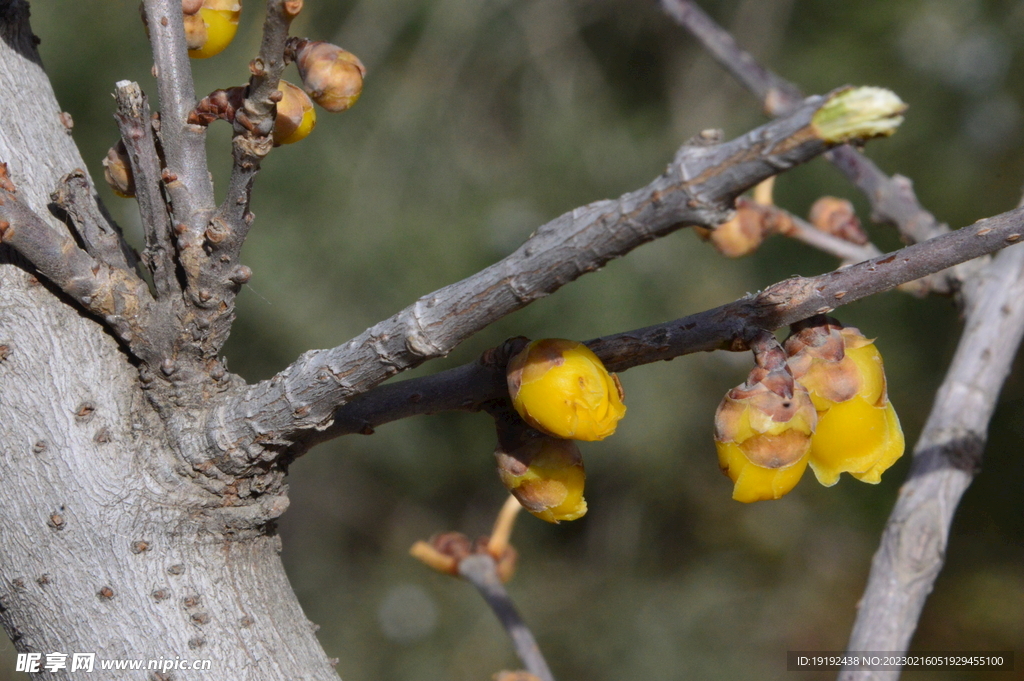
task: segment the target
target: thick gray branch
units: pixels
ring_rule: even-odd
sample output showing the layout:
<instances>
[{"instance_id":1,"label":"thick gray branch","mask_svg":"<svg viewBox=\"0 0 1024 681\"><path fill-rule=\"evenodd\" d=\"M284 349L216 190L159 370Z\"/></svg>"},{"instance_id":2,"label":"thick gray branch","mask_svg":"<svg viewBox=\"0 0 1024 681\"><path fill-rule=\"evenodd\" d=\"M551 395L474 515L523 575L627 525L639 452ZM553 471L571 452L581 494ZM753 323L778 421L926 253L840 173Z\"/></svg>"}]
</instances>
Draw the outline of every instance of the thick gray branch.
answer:
<instances>
[{"instance_id":1,"label":"thick gray branch","mask_svg":"<svg viewBox=\"0 0 1024 681\"><path fill-rule=\"evenodd\" d=\"M330 425L335 408L391 376L446 353L487 325L647 242L691 224L713 226L723 222L736 195L764 179L821 153L829 146L817 137L809 122L824 99L816 96L795 112L725 144L683 147L665 173L647 186L614 200L600 201L572 211L539 228L529 240L510 256L466 279L425 296L401 312L338 348L308 352L272 379L250 387L214 412L210 438L227 458L245 462L247 456L259 456L265 446L288 447L305 431L322 430Z\"/></svg>"},{"instance_id":2,"label":"thick gray branch","mask_svg":"<svg viewBox=\"0 0 1024 681\"><path fill-rule=\"evenodd\" d=\"M212 181L208 169L205 146L206 130L204 126L188 124L187 120L196 103L191 67L185 41L181 0L145 0L144 7L155 63L160 101L160 141L165 157L166 171L163 176L170 198L179 255L189 294L186 299L199 310L210 300L199 280L209 259L204 249L205 233L215 205Z\"/></svg>"},{"instance_id":3,"label":"thick gray branch","mask_svg":"<svg viewBox=\"0 0 1024 681\"><path fill-rule=\"evenodd\" d=\"M965 288L967 311L965 329L952 362L915 449L913 465L883 533L848 647L852 650L907 651L922 609L943 564L950 528L956 507L980 466L987 430L996 402L1024 334L1024 249L1016 248L1002 253ZM841 681L891 681L899 677L899 671L843 671L839 677Z\"/></svg>"}]
</instances>

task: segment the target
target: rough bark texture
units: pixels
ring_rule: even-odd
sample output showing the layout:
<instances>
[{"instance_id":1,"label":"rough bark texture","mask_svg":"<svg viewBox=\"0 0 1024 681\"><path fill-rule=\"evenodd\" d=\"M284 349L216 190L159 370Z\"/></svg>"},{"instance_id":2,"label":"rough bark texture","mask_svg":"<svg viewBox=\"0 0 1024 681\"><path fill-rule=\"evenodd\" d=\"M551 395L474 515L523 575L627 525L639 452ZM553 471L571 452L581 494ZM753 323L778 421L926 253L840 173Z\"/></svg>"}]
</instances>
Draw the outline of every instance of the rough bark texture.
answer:
<instances>
[{"instance_id":1,"label":"rough bark texture","mask_svg":"<svg viewBox=\"0 0 1024 681\"><path fill-rule=\"evenodd\" d=\"M98 323L32 275L31 270L5 246L0 248L0 452L4 484L0 488L0 619L19 652L96 652L98 659L211 659L214 673L175 671L147 678L338 679L293 595L278 557L279 543L268 520L287 506L281 491L266 503L225 506L224 495L210 491L211 483L189 466L180 441L175 447L140 387L138 372L118 343ZM83 166L34 47L24 1L0 0L0 160L8 162L20 198L40 215L48 217L49 195L63 175ZM125 673L96 670L92 679L127 678ZM61 221L50 219L51 229L67 230Z\"/></svg>"}]
</instances>

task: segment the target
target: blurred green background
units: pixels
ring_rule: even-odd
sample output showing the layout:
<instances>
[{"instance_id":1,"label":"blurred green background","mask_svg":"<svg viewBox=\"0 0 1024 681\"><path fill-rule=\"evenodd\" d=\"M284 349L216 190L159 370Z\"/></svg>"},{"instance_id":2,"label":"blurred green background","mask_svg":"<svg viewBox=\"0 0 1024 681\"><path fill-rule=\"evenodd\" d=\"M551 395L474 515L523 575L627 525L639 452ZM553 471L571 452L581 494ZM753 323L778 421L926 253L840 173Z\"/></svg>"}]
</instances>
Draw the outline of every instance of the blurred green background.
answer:
<instances>
[{"instance_id":1,"label":"blurred green background","mask_svg":"<svg viewBox=\"0 0 1024 681\"><path fill-rule=\"evenodd\" d=\"M462 278L511 252L535 227L577 206L638 188L660 173L680 143L705 128L722 127L731 138L765 121L757 103L648 0L308 0L292 32L334 42L358 54L370 70L363 97L349 113L321 116L311 138L271 154L257 182L253 208L257 218L244 258L256 274L240 298L239 318L226 352L232 370L252 381L270 377L306 349L335 346L432 290ZM560 680L787 678L786 649L843 649L876 542L909 462L901 460L876 487L845 477L837 487L822 489L810 475L785 499L747 506L730 500L731 484L719 473L711 437L713 411L726 390L742 381L752 362L748 354L715 353L632 370L622 376L630 412L613 439L585 445L590 513L583 519L556 527L525 516L513 536L522 562L509 588ZM412 419L320 446L291 467L292 506L280 523L286 565L302 604L345 681L480 681L518 664L496 620L470 586L432 572L406 555L412 542L443 530L485 534L506 495L492 467L493 429L484 415L458 413ZM954 228L1014 207L1024 180L1024 3L1005 0L909 0L902 2L806 0L732 0L702 4L754 54L812 94L850 83L891 87L911 106L896 137L872 143L867 151L885 170L913 178L920 200ZM811 275L832 269L834 260L779 237L747 259L728 262L686 230L648 245L496 324L420 374L463 363L510 336L590 338L672 319L733 300L794 273ZM1002 394L982 472L963 500L948 549L948 560L912 645L921 650L1024 649L1024 371L1018 365ZM136 79L155 98L147 46L134 0L35 0L32 19L59 101L75 120L74 136L100 185L100 160L116 138L111 93L115 80ZM839 310L839 318L876 337L887 362L890 391L910 443L915 441L959 334L959 322L950 301L886 293ZM262 3L246 0L239 36L221 56L194 64L198 93L243 82L258 45ZM849 197L869 224L867 205L826 162L819 160L778 178L776 202L799 214L824 192ZM212 168L221 188L230 163L228 126L215 125L209 141ZM132 238L139 239L137 209L101 187L105 201ZM1006 673L917 672L913 679L1009 679ZM885 250L899 246L891 227L869 226L874 241Z\"/></svg>"}]
</instances>

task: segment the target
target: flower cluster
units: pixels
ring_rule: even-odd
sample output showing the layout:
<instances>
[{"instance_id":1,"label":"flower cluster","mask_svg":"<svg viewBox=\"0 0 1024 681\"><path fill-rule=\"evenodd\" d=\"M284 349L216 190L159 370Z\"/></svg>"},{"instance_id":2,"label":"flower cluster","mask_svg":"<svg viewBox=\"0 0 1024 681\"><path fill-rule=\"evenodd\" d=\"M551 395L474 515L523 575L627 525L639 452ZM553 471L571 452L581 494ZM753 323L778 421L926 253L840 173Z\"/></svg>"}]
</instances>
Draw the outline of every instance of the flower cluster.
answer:
<instances>
[{"instance_id":1,"label":"flower cluster","mask_svg":"<svg viewBox=\"0 0 1024 681\"><path fill-rule=\"evenodd\" d=\"M622 387L615 375L608 372L598 357L582 343L561 339L545 339L532 342L512 357L507 366L507 381L512 404L522 421L505 427L499 424L499 445L496 452L499 474L504 484L528 511L549 523L577 519L586 513L587 507L583 494L585 476L581 454L573 440L596 441L612 435L625 412Z\"/></svg>"},{"instance_id":2,"label":"flower cluster","mask_svg":"<svg viewBox=\"0 0 1024 681\"><path fill-rule=\"evenodd\" d=\"M896 413L888 399L882 360L876 346L855 328L847 328L827 317L796 325L783 347L763 352L746 382L726 394L715 415L715 439L721 468L734 482L733 499L745 502L781 498L797 484L808 464L822 485L833 486L844 471L865 482L878 483L882 474L904 453L904 438Z\"/></svg>"}]
</instances>

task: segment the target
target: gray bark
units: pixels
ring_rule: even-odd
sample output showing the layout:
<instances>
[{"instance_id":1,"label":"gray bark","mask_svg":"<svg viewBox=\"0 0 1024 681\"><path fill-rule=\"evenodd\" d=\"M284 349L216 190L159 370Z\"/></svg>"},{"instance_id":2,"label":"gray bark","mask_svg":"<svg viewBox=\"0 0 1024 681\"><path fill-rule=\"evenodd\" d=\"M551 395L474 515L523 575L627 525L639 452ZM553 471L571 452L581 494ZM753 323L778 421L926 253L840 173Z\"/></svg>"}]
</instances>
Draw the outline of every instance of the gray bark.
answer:
<instances>
[{"instance_id":1,"label":"gray bark","mask_svg":"<svg viewBox=\"0 0 1024 681\"><path fill-rule=\"evenodd\" d=\"M224 490L186 462L202 458L189 450L190 441L168 431L140 387L139 374L117 341L96 321L31 274L32 269L5 246L0 248L0 462L4 484L0 486L0 619L19 652L94 652L101 659L211 659L214 672L171 671L165 676L139 671L130 678L173 679L338 679L296 600L282 568L272 520L288 505L282 485L260 502L226 504ZM33 44L24 1L0 0L0 161L7 161L20 198L47 219L49 196L63 175L83 166ZM92 679L129 678L125 673L96 670ZM60 221L49 219L51 229L67 230Z\"/></svg>"}]
</instances>

